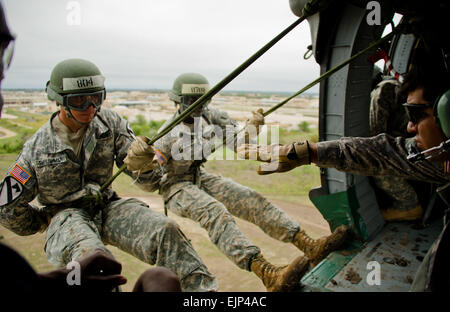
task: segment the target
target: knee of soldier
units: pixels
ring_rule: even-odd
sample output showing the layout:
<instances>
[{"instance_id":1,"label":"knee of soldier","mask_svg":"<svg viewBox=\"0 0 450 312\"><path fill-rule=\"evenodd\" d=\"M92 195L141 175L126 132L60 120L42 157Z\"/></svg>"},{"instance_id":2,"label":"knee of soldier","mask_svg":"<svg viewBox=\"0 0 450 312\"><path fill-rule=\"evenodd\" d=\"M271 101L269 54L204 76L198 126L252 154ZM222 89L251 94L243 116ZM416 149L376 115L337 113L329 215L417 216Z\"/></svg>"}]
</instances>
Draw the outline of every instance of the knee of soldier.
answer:
<instances>
[{"instance_id":1,"label":"knee of soldier","mask_svg":"<svg viewBox=\"0 0 450 312\"><path fill-rule=\"evenodd\" d=\"M176 292L181 292L181 287L179 279L172 271L166 268L162 267L155 267L149 269L142 273L135 285L133 291L154 292L167 292L171 291Z\"/></svg>"},{"instance_id":2,"label":"knee of soldier","mask_svg":"<svg viewBox=\"0 0 450 312\"><path fill-rule=\"evenodd\" d=\"M164 219L164 223L163 227L164 231L174 232L175 231L179 231L180 229L178 223L174 220L168 217Z\"/></svg>"}]
</instances>

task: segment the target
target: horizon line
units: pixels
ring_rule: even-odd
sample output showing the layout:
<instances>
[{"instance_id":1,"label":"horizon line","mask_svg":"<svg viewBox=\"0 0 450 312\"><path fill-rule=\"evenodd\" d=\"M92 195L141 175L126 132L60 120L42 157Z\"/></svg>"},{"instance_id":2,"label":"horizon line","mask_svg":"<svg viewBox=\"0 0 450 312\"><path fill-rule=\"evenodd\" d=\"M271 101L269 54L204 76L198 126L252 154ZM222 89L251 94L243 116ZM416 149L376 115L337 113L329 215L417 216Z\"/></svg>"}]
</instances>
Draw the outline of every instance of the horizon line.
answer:
<instances>
[{"instance_id":1,"label":"horizon line","mask_svg":"<svg viewBox=\"0 0 450 312\"><path fill-rule=\"evenodd\" d=\"M218 93L224 92L222 93L255 93L276 94L293 94L298 91L272 91L250 90L222 90ZM171 89L148 88L108 88L107 91L144 91L165 92L169 92ZM42 88L36 88L31 87L27 88L2 88L2 91L46 91ZM319 95L319 92L306 91L302 94L313 95Z\"/></svg>"}]
</instances>

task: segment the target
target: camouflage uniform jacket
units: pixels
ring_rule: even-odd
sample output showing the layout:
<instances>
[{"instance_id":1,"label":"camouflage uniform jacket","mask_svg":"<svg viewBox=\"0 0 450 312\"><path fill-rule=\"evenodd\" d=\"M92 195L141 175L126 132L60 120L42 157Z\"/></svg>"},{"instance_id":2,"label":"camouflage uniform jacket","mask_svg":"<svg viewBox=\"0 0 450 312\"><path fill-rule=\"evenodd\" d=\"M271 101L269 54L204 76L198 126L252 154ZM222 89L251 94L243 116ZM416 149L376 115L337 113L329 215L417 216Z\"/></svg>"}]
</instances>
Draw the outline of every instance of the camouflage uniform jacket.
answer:
<instances>
[{"instance_id":1,"label":"camouflage uniform jacket","mask_svg":"<svg viewBox=\"0 0 450 312\"><path fill-rule=\"evenodd\" d=\"M49 219L58 211L68 206L87 195L95 195L101 185L105 183L113 174L114 160L118 167L122 166L128 147L134 139L134 135L126 120L122 119L117 113L103 108L91 122L85 134L83 144L82 161L78 160L72 148L64 144L54 132L51 120L58 117L58 113L54 113L48 122L37 131L24 145L22 151L9 171L8 177L15 174L10 172L16 168L21 173L25 172L25 176L30 178L21 182L23 190L21 194L12 201L0 207L0 223L7 228L20 235L30 235L46 229ZM104 198L109 199L114 196L114 191L109 187L104 193ZM46 207L40 208L29 204L37 195L38 203ZM145 181L145 175L140 176L141 181Z\"/></svg>"},{"instance_id":2,"label":"camouflage uniform jacket","mask_svg":"<svg viewBox=\"0 0 450 312\"><path fill-rule=\"evenodd\" d=\"M405 138L401 137L394 138L386 134L381 134L374 137L365 138L357 137L344 137L338 140L330 141L325 141L317 143L318 155L318 166L335 168L338 170L360 175L373 176L395 176L433 183L442 184L450 182L450 176L443 171L443 162L437 162L423 161L415 163L407 161L408 152L405 148Z\"/></svg>"},{"instance_id":3,"label":"camouflage uniform jacket","mask_svg":"<svg viewBox=\"0 0 450 312\"><path fill-rule=\"evenodd\" d=\"M155 149L159 149L167 159L166 163L147 175L152 175L152 182L139 179L139 186L147 191L154 191L158 189L165 199L169 198L178 190L177 183L188 181L193 182L198 185L200 184L201 166L206 160L216 139L220 138L219 133L223 134L222 138L225 143L225 133L229 139L238 129L237 122L229 117L227 113L213 108L208 108L203 111L202 118L198 118L193 129L182 123L173 128L173 130L154 143ZM159 129L163 129L173 120L180 115L178 111ZM140 184L144 181L144 185ZM235 148L236 144L232 147Z\"/></svg>"}]
</instances>

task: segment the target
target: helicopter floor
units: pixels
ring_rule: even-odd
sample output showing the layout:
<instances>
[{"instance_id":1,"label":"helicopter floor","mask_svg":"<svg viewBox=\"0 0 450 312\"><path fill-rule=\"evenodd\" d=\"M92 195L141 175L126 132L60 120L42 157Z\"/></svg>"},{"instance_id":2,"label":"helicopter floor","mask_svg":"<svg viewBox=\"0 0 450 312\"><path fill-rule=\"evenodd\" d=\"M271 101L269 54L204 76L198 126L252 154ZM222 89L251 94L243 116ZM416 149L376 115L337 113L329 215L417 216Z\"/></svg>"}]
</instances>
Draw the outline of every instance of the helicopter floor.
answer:
<instances>
[{"instance_id":1,"label":"helicopter floor","mask_svg":"<svg viewBox=\"0 0 450 312\"><path fill-rule=\"evenodd\" d=\"M441 232L443 223L441 218L429 226L424 228L411 223L387 223L373 240L361 246L355 242L351 242L343 249L332 253L303 277L301 281L303 287L302 291L360 292L405 292L409 290L419 267L431 245Z\"/></svg>"},{"instance_id":2,"label":"helicopter floor","mask_svg":"<svg viewBox=\"0 0 450 312\"><path fill-rule=\"evenodd\" d=\"M418 268L428 250L439 234L442 229L442 220L438 220L431 225L425 228L419 228L415 225L410 223L388 223L381 231L376 238L367 244L325 287L327 289L331 291L366 291L370 292L389 291L408 291L411 285Z\"/></svg>"}]
</instances>

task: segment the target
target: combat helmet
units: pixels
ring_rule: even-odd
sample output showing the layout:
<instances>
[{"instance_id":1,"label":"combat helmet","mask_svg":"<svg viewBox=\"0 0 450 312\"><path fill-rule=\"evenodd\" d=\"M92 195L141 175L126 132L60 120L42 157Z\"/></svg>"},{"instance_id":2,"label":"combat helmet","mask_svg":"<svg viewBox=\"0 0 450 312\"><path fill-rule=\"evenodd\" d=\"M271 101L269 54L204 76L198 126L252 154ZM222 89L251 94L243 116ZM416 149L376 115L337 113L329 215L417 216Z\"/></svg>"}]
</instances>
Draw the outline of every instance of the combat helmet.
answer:
<instances>
[{"instance_id":1,"label":"combat helmet","mask_svg":"<svg viewBox=\"0 0 450 312\"><path fill-rule=\"evenodd\" d=\"M95 106L97 113L100 109L101 105L106 97L106 92L104 84L105 78L101 73L97 66L91 62L83 59L68 59L57 64L53 69L51 73L50 79L47 83L46 90L48 98L55 101L64 108L67 113L68 117L76 120L71 114L70 109L75 110L85 110L91 105ZM79 99L82 99L81 104Z\"/></svg>"},{"instance_id":2,"label":"combat helmet","mask_svg":"<svg viewBox=\"0 0 450 312\"><path fill-rule=\"evenodd\" d=\"M204 94L209 91L210 88L208 80L203 76L197 73L183 73L176 78L173 84L172 90L169 93L169 98L174 101L176 105L180 105L180 111L184 111L187 107L193 103ZM205 107L211 100L207 100L204 105Z\"/></svg>"}]
</instances>

